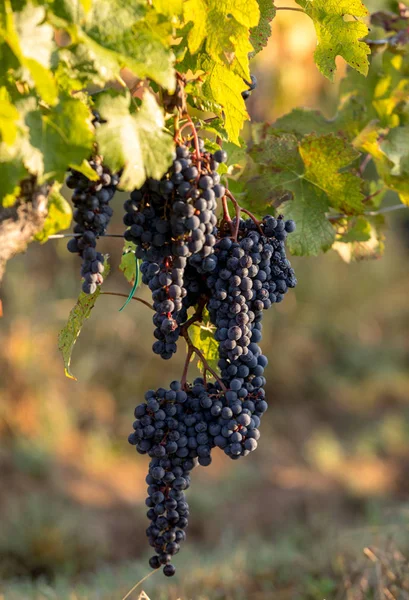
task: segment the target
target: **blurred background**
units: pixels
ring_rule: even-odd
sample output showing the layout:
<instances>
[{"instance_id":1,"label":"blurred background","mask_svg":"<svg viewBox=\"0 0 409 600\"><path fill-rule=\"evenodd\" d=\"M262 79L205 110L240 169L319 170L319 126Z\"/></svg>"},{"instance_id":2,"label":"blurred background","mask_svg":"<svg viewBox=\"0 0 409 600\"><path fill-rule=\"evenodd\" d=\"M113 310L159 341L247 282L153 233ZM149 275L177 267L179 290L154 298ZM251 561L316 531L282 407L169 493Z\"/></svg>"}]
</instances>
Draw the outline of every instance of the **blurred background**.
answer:
<instances>
[{"instance_id":1,"label":"blurred background","mask_svg":"<svg viewBox=\"0 0 409 600\"><path fill-rule=\"evenodd\" d=\"M333 252L318 258L293 259L300 285L265 316L263 348L269 359L267 391L270 408L263 421L261 442L256 453L235 463L218 452L210 469L196 469L188 498L192 508L187 541L175 561L177 576L169 581L157 572L134 593L135 600L143 588L152 600L238 600L405 599L409 598L409 301L409 220L403 212L388 220L385 257L377 261L346 264ZM149 572L144 498L147 458L136 454L126 441L133 419L133 410L147 389L165 386L181 375L184 356L183 343L173 361L164 363L150 351L152 328L150 311L134 301L121 313L117 312L124 299L101 296L75 347L72 368L79 381L66 379L56 341L80 290L79 261L66 251L64 239L35 245L9 263L1 291L4 315L0 322L0 600L120 600L129 588ZM320 108L328 116L333 115L339 80L345 69L340 59L338 83L333 85L324 80L312 62L316 36L311 22L303 14L281 11L276 17L269 46L255 60L253 70L260 84L248 104L253 120L272 120L298 106ZM127 294L130 290L118 268L122 248L120 240L101 240L102 251L111 253L112 272L103 289ZM119 197L111 233L122 233L121 206L125 197ZM381 0L366 3L372 11L395 5ZM289 0L276 5L296 6ZM145 289L137 293L148 299Z\"/></svg>"}]
</instances>

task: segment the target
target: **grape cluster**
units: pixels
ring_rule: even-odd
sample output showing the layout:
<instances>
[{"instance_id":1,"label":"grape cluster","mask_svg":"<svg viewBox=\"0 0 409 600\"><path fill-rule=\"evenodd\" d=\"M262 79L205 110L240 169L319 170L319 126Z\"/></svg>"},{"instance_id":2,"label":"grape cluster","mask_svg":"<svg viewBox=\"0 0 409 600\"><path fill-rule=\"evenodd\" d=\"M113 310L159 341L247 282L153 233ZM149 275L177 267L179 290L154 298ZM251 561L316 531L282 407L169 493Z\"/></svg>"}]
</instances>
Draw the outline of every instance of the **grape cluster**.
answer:
<instances>
[{"instance_id":1,"label":"grape cluster","mask_svg":"<svg viewBox=\"0 0 409 600\"><path fill-rule=\"evenodd\" d=\"M178 381L170 383L170 389L149 390L145 395L145 402L136 406L135 413L134 431L129 437L129 441L142 454L148 454L151 458L146 481L148 485L147 514L150 524L146 532L149 543L155 551L149 562L150 566L155 569L163 565L164 574L171 577L175 572L175 567L171 564L172 556L179 552L180 544L186 537L184 531L188 524L189 508L184 492L190 485L190 473L197 465L208 466L211 462L211 450L214 446L214 438L211 428L214 417L212 412L213 404L211 385L206 386L202 379L197 379L191 389L184 391Z\"/></svg>"},{"instance_id":2,"label":"grape cluster","mask_svg":"<svg viewBox=\"0 0 409 600\"><path fill-rule=\"evenodd\" d=\"M185 272L190 258L197 257L199 261L212 254L217 238L216 216L217 200L224 196L225 188L220 183L220 176L217 172L218 163L227 161L227 154L219 149L213 155L205 151L203 140L198 140L198 148L178 144L175 157L169 170L160 181L148 179L140 189L134 191L124 205L125 212L124 223L128 228L124 234L126 239L136 244L136 256L142 259L141 269L143 282L151 289L155 313L153 320L155 326L153 352L165 359L170 359L177 349L176 343L180 333L180 325L184 320L193 294L187 292Z\"/></svg>"},{"instance_id":3,"label":"grape cluster","mask_svg":"<svg viewBox=\"0 0 409 600\"><path fill-rule=\"evenodd\" d=\"M104 258L102 254L96 250L97 238L104 234L114 211L109 204L113 197L119 182L119 177L113 173L96 158L89 163L97 175L97 179L93 181L77 171L71 170L66 180L66 185L73 190L72 199L75 208L73 216L76 223L74 227L74 234L79 234L68 242L67 247L70 252L79 254L82 259L81 274L84 279L82 286L83 292L90 294L94 293L99 285L103 282Z\"/></svg>"},{"instance_id":4,"label":"grape cluster","mask_svg":"<svg viewBox=\"0 0 409 600\"><path fill-rule=\"evenodd\" d=\"M298 283L285 251L286 236L296 228L293 221L267 216L259 222L254 217L238 221L225 219L219 225L216 213L217 201L225 197L226 192L216 168L228 159L224 151L206 152L202 141L197 139L195 145L178 144L172 166L160 181L148 179L140 189L134 191L124 205L125 238L135 243L137 257L141 259L142 280L151 289L154 312L154 352L167 360L176 352L178 338L185 330L190 308L196 307L196 316L207 308L218 344L220 377L213 383L197 378L192 385L175 381L168 388L147 391L144 402L135 408L134 432L128 438L139 453L149 455L147 514L150 524L146 531L149 543L155 552L148 563L155 569L162 567L165 575L171 576L176 572L171 559L180 549L188 523L189 509L185 494L191 483L191 472L197 465L206 466L211 464L213 449L219 448L234 461L257 449L261 420L268 407L265 391L267 359L260 349L263 312L283 300L285 294ZM253 76L249 89L255 89L256 81Z\"/></svg>"}]
</instances>

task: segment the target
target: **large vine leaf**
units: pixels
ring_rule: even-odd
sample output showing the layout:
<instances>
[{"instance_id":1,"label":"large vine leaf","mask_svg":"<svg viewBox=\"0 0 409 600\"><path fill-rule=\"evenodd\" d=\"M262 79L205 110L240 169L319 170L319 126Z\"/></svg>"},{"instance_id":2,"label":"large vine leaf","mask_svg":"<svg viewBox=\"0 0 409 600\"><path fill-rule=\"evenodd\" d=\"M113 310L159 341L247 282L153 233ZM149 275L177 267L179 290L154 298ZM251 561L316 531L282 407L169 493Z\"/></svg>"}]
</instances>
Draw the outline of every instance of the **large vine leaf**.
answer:
<instances>
[{"instance_id":1,"label":"large vine leaf","mask_svg":"<svg viewBox=\"0 0 409 600\"><path fill-rule=\"evenodd\" d=\"M147 176L160 179L171 163L173 154L173 138L163 130L165 123L163 113L152 94L146 91L144 95L140 109L135 113L130 112L130 98L129 94L120 95L112 92L101 93L96 100L96 108L107 123L98 128L96 134L100 152L104 157L104 161L115 172L123 169L120 185L124 190L131 190L142 185Z\"/></svg>"},{"instance_id":2,"label":"large vine leaf","mask_svg":"<svg viewBox=\"0 0 409 600\"><path fill-rule=\"evenodd\" d=\"M27 113L25 121L30 131L30 145L42 152L44 160L44 169L46 177L53 177L59 180L63 180L66 170L69 165L81 164L83 160L88 158L92 151L94 138L90 117L90 112L87 106L79 100L63 96L57 106L42 112L38 109Z\"/></svg>"},{"instance_id":3,"label":"large vine leaf","mask_svg":"<svg viewBox=\"0 0 409 600\"><path fill-rule=\"evenodd\" d=\"M252 54L256 54L262 50L266 46L271 34L271 22L274 18L276 14L276 8L271 0L257 0L258 2L260 13L260 18L257 26L253 27L250 31L250 41L254 49Z\"/></svg>"},{"instance_id":4,"label":"large vine leaf","mask_svg":"<svg viewBox=\"0 0 409 600\"><path fill-rule=\"evenodd\" d=\"M83 29L86 36L79 34L80 39L87 44L91 40L95 43L90 45L94 53L98 55L103 50L111 52L121 67L126 66L141 78L149 77L172 92L175 87L175 78L173 66L174 57L169 45L164 44L160 33L154 30L151 22L146 27L143 21L147 8L147 4L141 1L115 0L99 0L93 3L92 7L87 15Z\"/></svg>"},{"instance_id":5,"label":"large vine leaf","mask_svg":"<svg viewBox=\"0 0 409 600\"><path fill-rule=\"evenodd\" d=\"M368 74L370 48L362 39L368 35L368 27L357 17L365 17L369 14L361 0L295 0L312 19L316 30L318 44L315 53L315 60L320 72L333 81L336 68L335 58L339 55L353 68L364 75Z\"/></svg>"},{"instance_id":6,"label":"large vine leaf","mask_svg":"<svg viewBox=\"0 0 409 600\"><path fill-rule=\"evenodd\" d=\"M265 130L260 142L253 147L250 154L257 166L257 174L254 178L254 171L250 172L249 189L249 203L253 189L259 191L261 186L269 190L269 197L266 201L266 209L273 204L288 218L294 219L297 224L297 231L289 238L289 245L293 253L303 255L315 255L330 248L334 240L335 232L326 215L332 208L348 215L358 214L363 211L362 181L351 167L351 163L360 155L345 139L331 134L320 136L313 134L305 136L301 141L291 134L281 134L271 128Z\"/></svg>"},{"instance_id":7,"label":"large vine leaf","mask_svg":"<svg viewBox=\"0 0 409 600\"><path fill-rule=\"evenodd\" d=\"M184 4L184 17L187 24L192 21L193 25L188 35L188 46L191 54L197 53L201 48L203 44L206 52L214 62L229 66L233 72L249 80L248 54L254 50L249 40L249 28L257 26L260 18L260 12L257 0L225 0L221 2L217 0L187 0Z\"/></svg>"},{"instance_id":8,"label":"large vine leaf","mask_svg":"<svg viewBox=\"0 0 409 600\"><path fill-rule=\"evenodd\" d=\"M13 13L10 0L5 0L3 8L4 12L4 18L0 20L0 34L20 64L27 73L30 80L46 103L52 105L56 104L58 96L56 82L50 70L51 54L55 46L53 39L53 28L44 22L45 8L28 3L20 12Z\"/></svg>"},{"instance_id":9,"label":"large vine leaf","mask_svg":"<svg viewBox=\"0 0 409 600\"><path fill-rule=\"evenodd\" d=\"M224 111L225 123L225 128L230 140L235 144L240 145L240 140L239 135L244 123L248 116L244 101L241 95L243 88L243 83L242 78L235 74L224 65L207 60L203 65L203 69L207 71L208 75L203 87L205 94L212 99L215 103L220 105Z\"/></svg>"},{"instance_id":10,"label":"large vine leaf","mask_svg":"<svg viewBox=\"0 0 409 600\"><path fill-rule=\"evenodd\" d=\"M58 338L58 345L63 357L65 370L65 374L69 379L77 380L70 369L72 354L74 346L81 332L84 322L89 318L102 289L98 287L94 294L86 294L81 292L75 305L70 312L67 323L64 328L60 331ZM105 262L104 279L108 276L110 269L107 256L105 256Z\"/></svg>"},{"instance_id":11,"label":"large vine leaf","mask_svg":"<svg viewBox=\"0 0 409 600\"><path fill-rule=\"evenodd\" d=\"M71 206L68 201L64 198L60 192L61 184L54 184L48 196L48 213L42 230L35 236L35 240L41 243L47 242L49 236L69 228L72 220L72 211Z\"/></svg>"}]
</instances>

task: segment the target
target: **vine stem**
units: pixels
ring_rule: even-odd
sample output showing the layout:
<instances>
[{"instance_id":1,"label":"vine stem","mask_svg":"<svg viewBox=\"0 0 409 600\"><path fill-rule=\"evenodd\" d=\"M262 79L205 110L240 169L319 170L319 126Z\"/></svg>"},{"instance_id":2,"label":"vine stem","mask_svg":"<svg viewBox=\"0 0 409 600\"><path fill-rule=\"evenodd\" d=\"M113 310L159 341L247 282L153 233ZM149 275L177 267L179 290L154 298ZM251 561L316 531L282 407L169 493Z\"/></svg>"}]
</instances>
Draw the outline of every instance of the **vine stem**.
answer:
<instances>
[{"instance_id":1,"label":"vine stem","mask_svg":"<svg viewBox=\"0 0 409 600\"><path fill-rule=\"evenodd\" d=\"M192 132L195 148L196 153L199 164L199 173L200 171L200 159L201 155L198 136L195 126L189 114L187 113L183 116L187 119L192 131Z\"/></svg>"},{"instance_id":2,"label":"vine stem","mask_svg":"<svg viewBox=\"0 0 409 600\"><path fill-rule=\"evenodd\" d=\"M247 214L253 221L257 226L260 232L263 233L260 227L260 221L255 217L253 213L241 207L240 206L235 198L228 188L226 191L226 195L232 202L235 207L236 211L236 215L238 215L236 218L236 235L235 239L237 239L237 236L239 228L239 222L240 212Z\"/></svg>"},{"instance_id":3,"label":"vine stem","mask_svg":"<svg viewBox=\"0 0 409 600\"><path fill-rule=\"evenodd\" d=\"M372 156L369 154L367 154L363 160L359 168L359 171L362 176L366 168L372 159Z\"/></svg>"},{"instance_id":4,"label":"vine stem","mask_svg":"<svg viewBox=\"0 0 409 600\"><path fill-rule=\"evenodd\" d=\"M224 195L222 199L223 215L223 221L228 224L229 228L233 236L234 231L233 230L233 224L229 211L227 203L227 199Z\"/></svg>"},{"instance_id":5,"label":"vine stem","mask_svg":"<svg viewBox=\"0 0 409 600\"><path fill-rule=\"evenodd\" d=\"M149 308L154 311L154 309L152 305L148 302L136 296L132 296L132 300L133 300L137 301L143 304ZM107 295L128 298L128 295L120 293L114 292L109 292L101 291L101 295Z\"/></svg>"},{"instance_id":6,"label":"vine stem","mask_svg":"<svg viewBox=\"0 0 409 600\"><path fill-rule=\"evenodd\" d=\"M283 10L299 12L305 13L305 12L302 8L290 7L275 7L276 9L276 11Z\"/></svg>"},{"instance_id":7,"label":"vine stem","mask_svg":"<svg viewBox=\"0 0 409 600\"><path fill-rule=\"evenodd\" d=\"M192 356L194 352L193 348L189 345L188 348L181 380L181 385L183 389L186 389L187 385L187 376L190 363Z\"/></svg>"}]
</instances>

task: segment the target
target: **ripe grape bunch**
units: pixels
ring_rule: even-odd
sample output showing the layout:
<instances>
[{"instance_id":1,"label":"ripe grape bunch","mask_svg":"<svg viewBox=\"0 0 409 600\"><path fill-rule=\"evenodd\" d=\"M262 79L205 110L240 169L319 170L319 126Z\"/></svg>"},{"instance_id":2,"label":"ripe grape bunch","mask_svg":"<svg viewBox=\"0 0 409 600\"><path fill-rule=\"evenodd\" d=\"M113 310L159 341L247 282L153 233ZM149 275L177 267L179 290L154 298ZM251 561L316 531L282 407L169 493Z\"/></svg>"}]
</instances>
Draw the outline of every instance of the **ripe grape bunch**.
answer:
<instances>
[{"instance_id":1,"label":"ripe grape bunch","mask_svg":"<svg viewBox=\"0 0 409 600\"><path fill-rule=\"evenodd\" d=\"M124 224L130 228L125 233L125 239L136 244L136 256L142 259L141 272L143 281L151 290L155 313L153 320L155 326L153 352L165 359L170 359L177 349L176 343L180 334L180 324L186 320L187 310L196 303L197 297L192 287L185 286L185 273L191 257L200 258L211 256L216 242L217 224L216 210L218 201L225 195L225 188L220 182L220 176L217 171L218 163L226 161L227 155L220 150L213 155L205 151L203 140L197 140L197 148L179 144L176 149L176 155L169 170L160 181L148 179L141 189L134 191L125 203Z\"/></svg>"},{"instance_id":2,"label":"ripe grape bunch","mask_svg":"<svg viewBox=\"0 0 409 600\"><path fill-rule=\"evenodd\" d=\"M167 360L175 353L179 337L183 336L188 344L188 354L181 380L172 382L169 387L148 391L143 402L136 407L133 430L128 439L138 452L151 457L146 482L149 490L146 502L149 525L145 533L155 553L148 562L153 569L163 568L165 576L174 576L173 556L178 553L188 524L189 508L185 493L191 483L191 472L197 465L210 466L215 448L221 449L234 461L256 450L260 436L259 426L267 407L264 372L268 362L259 345L262 337L262 319L264 311L283 300L285 294L298 283L285 251L285 237L295 229L295 222L269 216L259 221L252 215L243 220L236 202L236 217L232 220L228 214L227 200L231 195L220 182L217 166L228 159L225 151L207 153L200 139L194 145L178 144L173 164L161 181L149 180L125 202L125 238L136 243L136 255L142 259L142 280L152 291L156 343L152 350ZM219 348L219 375L210 369L202 355L204 374L190 385L187 381L187 371L194 348L189 337L189 327L201 321L206 308ZM217 217L217 200L221 200L223 214ZM193 316L188 317L188 309L194 309ZM207 381L210 372L214 381Z\"/></svg>"}]
</instances>

